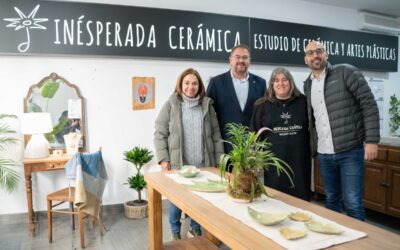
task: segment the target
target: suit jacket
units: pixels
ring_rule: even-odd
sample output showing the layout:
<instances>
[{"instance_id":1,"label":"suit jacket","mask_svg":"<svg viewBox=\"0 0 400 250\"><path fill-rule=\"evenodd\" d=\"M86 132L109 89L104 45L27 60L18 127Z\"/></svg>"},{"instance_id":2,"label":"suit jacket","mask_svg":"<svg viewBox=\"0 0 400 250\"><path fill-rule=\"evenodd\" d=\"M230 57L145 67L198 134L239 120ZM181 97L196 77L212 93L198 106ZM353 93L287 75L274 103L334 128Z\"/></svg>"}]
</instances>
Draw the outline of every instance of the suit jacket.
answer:
<instances>
[{"instance_id":1,"label":"suit jacket","mask_svg":"<svg viewBox=\"0 0 400 250\"><path fill-rule=\"evenodd\" d=\"M266 91L266 80L249 72L249 90L246 104L244 110L242 111L234 88L230 71L229 71L211 79L207 88L206 95L214 100L214 104L213 105L216 112L222 137L226 141L228 138L226 131L225 125L232 122L244 125L249 127L255 101L263 96ZM225 153L230 152L232 148L228 143L224 143Z\"/></svg>"}]
</instances>

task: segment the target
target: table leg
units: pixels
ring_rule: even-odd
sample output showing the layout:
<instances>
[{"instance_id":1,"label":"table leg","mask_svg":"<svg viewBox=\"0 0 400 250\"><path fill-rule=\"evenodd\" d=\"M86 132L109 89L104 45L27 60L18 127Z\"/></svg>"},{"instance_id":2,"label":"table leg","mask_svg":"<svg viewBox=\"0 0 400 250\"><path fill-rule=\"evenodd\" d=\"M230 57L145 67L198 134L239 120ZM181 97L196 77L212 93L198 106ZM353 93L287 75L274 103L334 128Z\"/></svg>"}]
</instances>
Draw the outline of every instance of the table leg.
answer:
<instances>
[{"instance_id":1,"label":"table leg","mask_svg":"<svg viewBox=\"0 0 400 250\"><path fill-rule=\"evenodd\" d=\"M151 187L148 187L149 213L148 224L148 238L149 236L148 249L151 250L161 250L163 245L162 240L162 205L161 194L157 191Z\"/></svg>"},{"instance_id":2,"label":"table leg","mask_svg":"<svg viewBox=\"0 0 400 250\"><path fill-rule=\"evenodd\" d=\"M27 198L28 214L28 227L32 234L32 236L35 232L35 226L33 218L34 216L32 201L32 186L31 173L29 172L25 172L25 176L26 194Z\"/></svg>"}]
</instances>

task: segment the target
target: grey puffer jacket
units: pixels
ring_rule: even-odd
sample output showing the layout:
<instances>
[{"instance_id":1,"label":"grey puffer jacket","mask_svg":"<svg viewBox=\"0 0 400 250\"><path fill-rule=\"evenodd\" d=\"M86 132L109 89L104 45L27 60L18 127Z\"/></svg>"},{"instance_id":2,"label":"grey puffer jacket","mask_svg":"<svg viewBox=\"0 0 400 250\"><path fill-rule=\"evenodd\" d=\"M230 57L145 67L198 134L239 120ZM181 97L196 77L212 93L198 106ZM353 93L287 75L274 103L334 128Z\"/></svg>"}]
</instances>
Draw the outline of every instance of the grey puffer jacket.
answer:
<instances>
[{"instance_id":1,"label":"grey puffer jacket","mask_svg":"<svg viewBox=\"0 0 400 250\"><path fill-rule=\"evenodd\" d=\"M156 120L155 124L154 143L156 151L156 156L159 163L163 161L169 161L172 169L180 168L183 164L182 149L183 151L183 138L181 105L182 101L180 96L175 92L164 105L161 110ZM203 114L203 138L205 166L217 166L220 155L224 153L222 140L216 114L211 104L213 103L212 99L204 96L201 103Z\"/></svg>"},{"instance_id":2,"label":"grey puffer jacket","mask_svg":"<svg viewBox=\"0 0 400 250\"><path fill-rule=\"evenodd\" d=\"M365 142L373 144L377 144L380 140L379 121L379 112L376 102L367 82L361 72L353 66L348 64L340 64L332 66L328 63L326 69L326 74L324 90L324 95L332 134L334 150L337 153L351 149ZM315 132L315 121L311 104L311 89L312 81L310 75L304 83L304 92L307 97L308 114L310 123L310 129ZM313 142L312 148L314 155L316 152L316 133L311 133Z\"/></svg>"}]
</instances>

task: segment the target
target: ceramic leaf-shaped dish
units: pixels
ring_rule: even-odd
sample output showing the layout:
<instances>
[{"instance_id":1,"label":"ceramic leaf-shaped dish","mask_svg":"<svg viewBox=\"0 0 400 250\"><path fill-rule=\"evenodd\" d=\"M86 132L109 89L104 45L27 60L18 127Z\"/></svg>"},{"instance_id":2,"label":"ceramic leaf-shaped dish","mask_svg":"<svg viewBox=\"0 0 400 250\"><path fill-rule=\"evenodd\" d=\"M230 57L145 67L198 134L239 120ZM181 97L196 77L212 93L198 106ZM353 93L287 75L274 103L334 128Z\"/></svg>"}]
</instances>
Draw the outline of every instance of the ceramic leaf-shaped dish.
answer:
<instances>
[{"instance_id":1,"label":"ceramic leaf-shaped dish","mask_svg":"<svg viewBox=\"0 0 400 250\"><path fill-rule=\"evenodd\" d=\"M257 222L264 225L274 225L280 223L286 219L288 215L287 213L275 213L263 212L255 210L250 207L248 207L248 212L251 218Z\"/></svg>"},{"instance_id":2,"label":"ceramic leaf-shaped dish","mask_svg":"<svg viewBox=\"0 0 400 250\"><path fill-rule=\"evenodd\" d=\"M196 166L186 165L184 167L183 165L181 169L177 171L178 174L186 178L191 178L197 176L200 172L200 171Z\"/></svg>"},{"instance_id":3,"label":"ceramic leaf-shaped dish","mask_svg":"<svg viewBox=\"0 0 400 250\"><path fill-rule=\"evenodd\" d=\"M344 232L342 229L335 225L330 223L326 223L319 221L313 220L309 220L311 221L305 222L305 224L309 230L316 232L327 234L331 234L338 235Z\"/></svg>"},{"instance_id":4,"label":"ceramic leaf-shaped dish","mask_svg":"<svg viewBox=\"0 0 400 250\"><path fill-rule=\"evenodd\" d=\"M289 240L293 240L302 238L306 236L306 231L302 229L297 228L285 227L284 227L279 230L282 236L287 239Z\"/></svg>"},{"instance_id":5,"label":"ceramic leaf-shaped dish","mask_svg":"<svg viewBox=\"0 0 400 250\"><path fill-rule=\"evenodd\" d=\"M289 214L289 218L295 221L299 221L303 222L308 221L311 219L311 214L307 213L303 211L296 211L298 212L291 213Z\"/></svg>"},{"instance_id":6,"label":"ceramic leaf-shaped dish","mask_svg":"<svg viewBox=\"0 0 400 250\"><path fill-rule=\"evenodd\" d=\"M206 192L225 192L226 190L227 185L226 182L223 182L215 180L209 180L206 182L196 181L192 181L192 184L184 184L184 186L193 191Z\"/></svg>"}]
</instances>

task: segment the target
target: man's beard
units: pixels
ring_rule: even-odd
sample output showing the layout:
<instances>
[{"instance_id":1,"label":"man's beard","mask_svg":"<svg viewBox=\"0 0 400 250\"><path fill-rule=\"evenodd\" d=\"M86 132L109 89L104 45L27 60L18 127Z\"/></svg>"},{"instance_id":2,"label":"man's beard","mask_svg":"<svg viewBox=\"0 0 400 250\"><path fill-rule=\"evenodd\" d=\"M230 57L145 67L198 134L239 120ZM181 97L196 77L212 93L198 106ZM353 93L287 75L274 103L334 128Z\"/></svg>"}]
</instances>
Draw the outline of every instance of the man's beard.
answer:
<instances>
[{"instance_id":1,"label":"man's beard","mask_svg":"<svg viewBox=\"0 0 400 250\"><path fill-rule=\"evenodd\" d=\"M314 60L309 63L308 64L312 70L320 70L324 69L327 63L328 62L326 62L321 59L319 60L320 62L315 66L314 66L315 64L313 62Z\"/></svg>"},{"instance_id":2,"label":"man's beard","mask_svg":"<svg viewBox=\"0 0 400 250\"><path fill-rule=\"evenodd\" d=\"M237 64L235 68L235 71L239 73L243 73L247 72L248 66L247 68L245 64Z\"/></svg>"}]
</instances>

